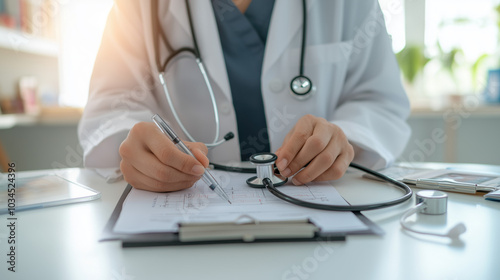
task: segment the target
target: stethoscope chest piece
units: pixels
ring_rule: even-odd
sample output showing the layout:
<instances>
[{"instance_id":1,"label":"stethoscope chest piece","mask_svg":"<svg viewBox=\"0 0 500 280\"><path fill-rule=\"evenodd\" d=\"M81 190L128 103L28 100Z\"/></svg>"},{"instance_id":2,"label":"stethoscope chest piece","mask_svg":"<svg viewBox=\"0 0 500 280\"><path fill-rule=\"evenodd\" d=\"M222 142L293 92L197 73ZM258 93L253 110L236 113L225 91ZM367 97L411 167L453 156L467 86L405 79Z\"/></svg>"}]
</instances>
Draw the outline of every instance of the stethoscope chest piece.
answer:
<instances>
[{"instance_id":1,"label":"stethoscope chest piece","mask_svg":"<svg viewBox=\"0 0 500 280\"><path fill-rule=\"evenodd\" d=\"M447 194L443 192L439 191L431 190L425 190L419 191L416 195L416 205L423 203L425 207L420 208L419 212L421 213L435 215L439 215L443 214L447 212Z\"/></svg>"},{"instance_id":2,"label":"stethoscope chest piece","mask_svg":"<svg viewBox=\"0 0 500 280\"><path fill-rule=\"evenodd\" d=\"M257 176L254 176L246 180L247 184L252 187L257 188L264 188L263 178L270 178L274 186L281 186L287 182L287 178L274 173L274 164L278 157L275 154L266 152L264 153L253 154L250 158L250 162L256 167Z\"/></svg>"},{"instance_id":3,"label":"stethoscope chest piece","mask_svg":"<svg viewBox=\"0 0 500 280\"><path fill-rule=\"evenodd\" d=\"M303 75L301 75L294 77L291 81L290 85L290 89L293 96L301 100L309 98L312 94L314 90L313 84L309 78Z\"/></svg>"}]
</instances>

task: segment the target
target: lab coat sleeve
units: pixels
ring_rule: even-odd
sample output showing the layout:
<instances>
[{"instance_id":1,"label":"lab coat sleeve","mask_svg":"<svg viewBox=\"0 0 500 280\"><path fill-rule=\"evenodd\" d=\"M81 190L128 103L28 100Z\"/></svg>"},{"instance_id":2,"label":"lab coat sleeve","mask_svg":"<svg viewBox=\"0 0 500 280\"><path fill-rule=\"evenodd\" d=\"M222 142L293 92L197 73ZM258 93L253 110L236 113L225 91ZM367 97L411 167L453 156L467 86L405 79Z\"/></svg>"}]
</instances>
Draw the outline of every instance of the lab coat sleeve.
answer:
<instances>
[{"instance_id":1,"label":"lab coat sleeve","mask_svg":"<svg viewBox=\"0 0 500 280\"><path fill-rule=\"evenodd\" d=\"M353 34L352 41L353 45L344 86L338 105L333 114L332 123L336 124L343 130L356 152L354 161L372 168L382 168L392 163L403 152L411 132L406 120L410 111L409 101L402 86L398 66L392 48L390 39L386 31L384 20L378 4L374 4L375 8L370 11L368 16L364 17L364 21Z\"/></svg>"},{"instance_id":2,"label":"lab coat sleeve","mask_svg":"<svg viewBox=\"0 0 500 280\"><path fill-rule=\"evenodd\" d=\"M119 168L120 158L118 150L121 143L126 137L134 124L141 121L149 121L153 110L158 110L153 92L154 81L151 70L146 49L144 36L145 32L142 19L147 15L145 9L140 5L140 1L116 1L108 17L100 48L96 60L90 84L89 99L84 111L83 116L78 128L78 135L83 151L85 167L104 168Z\"/></svg>"}]
</instances>

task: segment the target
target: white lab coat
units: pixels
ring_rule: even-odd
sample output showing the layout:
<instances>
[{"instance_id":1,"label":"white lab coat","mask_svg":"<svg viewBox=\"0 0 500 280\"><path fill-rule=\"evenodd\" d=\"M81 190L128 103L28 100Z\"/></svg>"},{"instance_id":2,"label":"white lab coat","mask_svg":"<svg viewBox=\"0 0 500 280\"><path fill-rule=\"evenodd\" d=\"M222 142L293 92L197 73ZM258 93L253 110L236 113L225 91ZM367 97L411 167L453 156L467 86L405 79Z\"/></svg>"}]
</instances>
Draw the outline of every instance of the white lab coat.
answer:
<instances>
[{"instance_id":1,"label":"white lab coat","mask_svg":"<svg viewBox=\"0 0 500 280\"><path fill-rule=\"evenodd\" d=\"M271 150L275 151L280 147L285 136L302 116L310 114L324 118L341 127L356 151L355 161L371 167L380 168L392 162L403 150L411 133L406 121L409 112L409 103L401 84L398 68L377 0L307 0L307 37L304 72L312 81L316 88L314 95L306 100L298 100L289 93L289 83L299 72L302 17L301 0L276 0L271 19L264 57L261 82ZM89 98L78 131L87 167L119 167L120 158L118 148L134 124L141 121L150 121L153 114L158 113L167 120L182 138L181 130L173 118L158 78L154 54L151 19L150 1L117 1L110 12L92 77ZM239 161L239 138L229 84L216 23L214 16L224 17L224 13L214 14L210 0L191 0L195 32L202 57L216 95L221 126L220 137L231 130L237 137L208 152L211 161L221 163ZM191 59L181 59L167 71L170 92L185 125L193 136L201 141L210 142L214 136L214 119L208 95L199 94L205 87L203 83L194 83L190 77L199 72ZM163 30L174 48L193 45L184 0L160 1L158 12ZM167 49L161 45L162 61L167 57ZM216 3L231 8L225 0Z\"/></svg>"}]
</instances>

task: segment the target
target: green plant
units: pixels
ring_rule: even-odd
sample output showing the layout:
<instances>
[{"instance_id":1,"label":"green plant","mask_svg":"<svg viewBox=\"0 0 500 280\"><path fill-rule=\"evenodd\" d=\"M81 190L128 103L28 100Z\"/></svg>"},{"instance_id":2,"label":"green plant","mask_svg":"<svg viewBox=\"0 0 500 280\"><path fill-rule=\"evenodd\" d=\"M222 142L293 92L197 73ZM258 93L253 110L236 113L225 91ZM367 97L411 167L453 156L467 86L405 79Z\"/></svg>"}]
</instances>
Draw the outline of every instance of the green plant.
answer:
<instances>
[{"instance_id":1,"label":"green plant","mask_svg":"<svg viewBox=\"0 0 500 280\"><path fill-rule=\"evenodd\" d=\"M460 66L460 64L457 60L457 57L462 56L463 56L463 51L462 49L457 47L453 47L450 51L446 52L442 49L441 44L437 40L437 44L439 52L438 58L443 68L450 76L455 84L458 84L458 80L455 73L456 69Z\"/></svg>"},{"instance_id":2,"label":"green plant","mask_svg":"<svg viewBox=\"0 0 500 280\"><path fill-rule=\"evenodd\" d=\"M397 60L404 77L408 83L413 84L414 81L418 73L420 73L430 59L425 56L424 51L424 47L417 45L408 45L398 53L396 55Z\"/></svg>"}]
</instances>

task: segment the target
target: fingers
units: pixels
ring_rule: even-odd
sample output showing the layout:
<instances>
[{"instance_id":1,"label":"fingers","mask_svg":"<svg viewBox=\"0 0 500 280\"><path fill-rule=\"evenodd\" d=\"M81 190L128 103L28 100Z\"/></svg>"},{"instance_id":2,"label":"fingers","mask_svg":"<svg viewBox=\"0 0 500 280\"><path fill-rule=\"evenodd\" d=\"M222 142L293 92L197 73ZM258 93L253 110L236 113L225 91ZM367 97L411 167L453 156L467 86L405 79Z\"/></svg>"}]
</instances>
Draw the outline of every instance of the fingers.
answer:
<instances>
[{"instance_id":1,"label":"fingers","mask_svg":"<svg viewBox=\"0 0 500 280\"><path fill-rule=\"evenodd\" d=\"M197 176L201 176L204 171L204 166L195 158L179 150L170 139L161 132L151 123L144 123L154 128L154 132L149 130L149 134L142 134L141 137L143 137L144 143L152 154L162 163L175 169L183 173ZM201 153L196 154L201 158L206 156ZM197 144L192 147L202 147ZM149 136L144 138L142 135L147 135ZM194 144L192 143L188 145Z\"/></svg>"},{"instance_id":2,"label":"fingers","mask_svg":"<svg viewBox=\"0 0 500 280\"><path fill-rule=\"evenodd\" d=\"M321 118L307 115L299 120L299 121L285 139L284 144L276 152L278 156L277 166L283 176L289 177L295 174L292 180L296 185L307 183L314 180L318 181L339 179L345 172L354 157L354 151L352 146L343 132L339 127Z\"/></svg>"},{"instance_id":3,"label":"fingers","mask_svg":"<svg viewBox=\"0 0 500 280\"><path fill-rule=\"evenodd\" d=\"M127 181L137 188L155 191L171 191L191 187L202 175L206 166L208 166L208 159L206 155L208 151L205 145L201 143L185 143L192 151L195 158L180 151L167 136L162 133L153 123L138 123L131 130L128 136L121 145L119 151L122 158L121 167L124 176Z\"/></svg>"},{"instance_id":4,"label":"fingers","mask_svg":"<svg viewBox=\"0 0 500 280\"><path fill-rule=\"evenodd\" d=\"M340 148L338 147L333 139L332 139L326 148L313 154L309 154L307 157L309 160L309 164L300 172L295 175L293 181L296 185L309 182L313 180L319 176L327 170L334 162L338 156L340 152ZM299 166L296 172L300 170ZM308 158L312 156L311 160ZM304 164L302 167L306 165Z\"/></svg>"},{"instance_id":5,"label":"fingers","mask_svg":"<svg viewBox=\"0 0 500 280\"><path fill-rule=\"evenodd\" d=\"M199 179L199 175L195 174L191 174L175 169L170 166L163 163L152 153L149 150L145 149L136 148L131 151L122 157L122 160L126 162L131 165L141 173L155 180L166 183L173 183L179 181L190 181L194 180Z\"/></svg>"},{"instance_id":6,"label":"fingers","mask_svg":"<svg viewBox=\"0 0 500 280\"><path fill-rule=\"evenodd\" d=\"M296 185L300 185L308 183L312 181L323 181L336 180L342 177L346 171L349 165L352 160L348 152L339 154L334 160L330 160L333 154L327 155L328 151L319 155L305 168L293 177L292 182Z\"/></svg>"},{"instance_id":7,"label":"fingers","mask_svg":"<svg viewBox=\"0 0 500 280\"><path fill-rule=\"evenodd\" d=\"M341 153L337 158L335 162L324 172L313 180L314 181L324 181L335 180L339 179L344 175L348 168L352 160L352 157L347 153ZM300 184L300 177L298 180Z\"/></svg>"},{"instance_id":8,"label":"fingers","mask_svg":"<svg viewBox=\"0 0 500 280\"><path fill-rule=\"evenodd\" d=\"M288 176L294 174L309 163L315 158L320 157L319 161L324 162L332 162L340 152L340 148L333 142L335 141L333 131L330 125L321 124L317 124L314 128L313 132L306 141L295 157L281 175ZM329 166L321 166L320 170L323 171ZM323 153L326 147L329 146L327 150Z\"/></svg>"},{"instance_id":9,"label":"fingers","mask_svg":"<svg viewBox=\"0 0 500 280\"><path fill-rule=\"evenodd\" d=\"M205 144L198 142L188 142L184 143L186 144L196 158L205 168L208 167L209 163L209 159L207 158L208 150L207 146Z\"/></svg>"},{"instance_id":10,"label":"fingers","mask_svg":"<svg viewBox=\"0 0 500 280\"><path fill-rule=\"evenodd\" d=\"M124 179L135 188L145 190L157 192L166 192L175 191L188 188L192 186L198 179L198 177L192 177L193 179L187 181L165 182L157 180L143 173L138 170L133 166L127 162L122 160L120 164L120 168L124 175Z\"/></svg>"},{"instance_id":11,"label":"fingers","mask_svg":"<svg viewBox=\"0 0 500 280\"><path fill-rule=\"evenodd\" d=\"M288 170L289 165L295 158L300 150L304 145L312 133L314 120L309 117L310 116L305 116L300 119L292 130L287 136L287 140L285 141L283 145L280 149L279 157L277 162L277 166L280 171L284 176L288 176L293 173L293 170ZM287 172L287 175L283 174Z\"/></svg>"}]
</instances>

